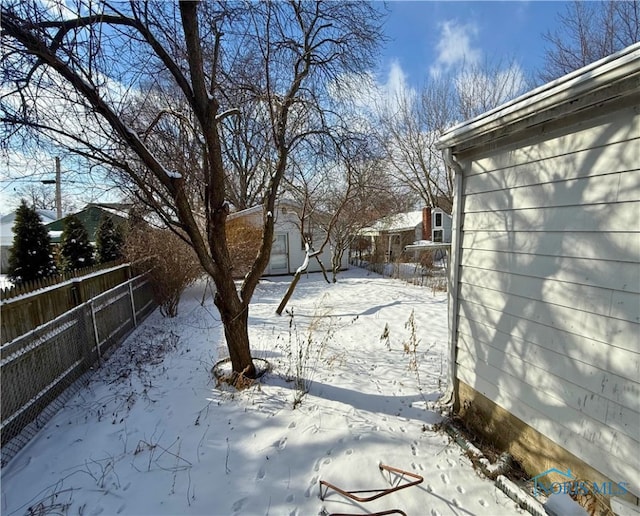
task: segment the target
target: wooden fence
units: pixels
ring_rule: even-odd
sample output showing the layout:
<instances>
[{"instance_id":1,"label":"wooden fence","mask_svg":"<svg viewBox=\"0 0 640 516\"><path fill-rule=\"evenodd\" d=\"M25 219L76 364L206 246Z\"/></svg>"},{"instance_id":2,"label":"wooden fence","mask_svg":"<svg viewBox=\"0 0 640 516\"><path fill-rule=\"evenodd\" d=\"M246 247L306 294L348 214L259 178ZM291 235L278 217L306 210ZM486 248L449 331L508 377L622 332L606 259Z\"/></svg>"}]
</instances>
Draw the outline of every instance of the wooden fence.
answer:
<instances>
[{"instance_id":1,"label":"wooden fence","mask_svg":"<svg viewBox=\"0 0 640 516\"><path fill-rule=\"evenodd\" d=\"M26 294L62 283L71 279L89 275L95 272L102 271L123 264L124 260L120 260L78 269L33 280L0 289L0 299L5 300Z\"/></svg>"},{"instance_id":2,"label":"wooden fence","mask_svg":"<svg viewBox=\"0 0 640 516\"><path fill-rule=\"evenodd\" d=\"M61 282L23 294L19 293L24 286L4 291L0 305L2 320L2 331L0 337L0 345L9 342L43 324L54 319L95 296L127 281L133 274L130 264L124 264L100 270L92 269L91 273L78 277L72 277ZM47 282L58 281L56 277L43 280ZM30 287L39 285L35 284Z\"/></svg>"},{"instance_id":3,"label":"wooden fence","mask_svg":"<svg viewBox=\"0 0 640 516\"><path fill-rule=\"evenodd\" d=\"M144 275L128 279L128 265L101 272L106 279L98 281L93 277L78 278L55 288L2 302L2 325L4 334L5 322L5 310L12 315L11 325L22 321L21 317L10 312L29 314L26 327L42 316L35 317L36 308L13 310L12 306L44 307L48 317L61 311L56 303L67 309L60 314L0 346L0 386L2 394L2 403L0 407L2 456L3 465L27 442L58 408L53 402L80 377L91 369L115 344L120 342L139 322L155 308L150 285ZM93 293L113 281L119 274L122 280L116 286L98 294ZM78 303L69 310L69 303Z\"/></svg>"}]
</instances>

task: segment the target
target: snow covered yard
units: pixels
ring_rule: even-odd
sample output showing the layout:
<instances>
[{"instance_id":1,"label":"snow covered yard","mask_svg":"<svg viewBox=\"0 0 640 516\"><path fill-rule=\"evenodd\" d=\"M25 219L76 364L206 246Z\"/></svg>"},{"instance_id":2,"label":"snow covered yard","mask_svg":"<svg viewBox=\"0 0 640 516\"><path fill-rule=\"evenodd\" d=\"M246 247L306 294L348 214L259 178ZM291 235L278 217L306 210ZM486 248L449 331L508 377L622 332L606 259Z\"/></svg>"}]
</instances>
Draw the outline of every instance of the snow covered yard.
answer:
<instances>
[{"instance_id":1,"label":"snow covered yard","mask_svg":"<svg viewBox=\"0 0 640 516\"><path fill-rule=\"evenodd\" d=\"M262 280L250 311L252 345L255 356L269 361L273 368L258 384L240 393L216 386L211 367L226 354L219 318L207 288L203 307L204 282L185 292L178 317L172 320L153 313L91 378L88 383L2 471L2 514L157 515L316 515L322 511L359 514L399 508L408 515L491 515L523 513L492 482L479 476L457 445L431 427L441 419L428 408L446 386L447 354L447 295L356 269L340 275L338 284L326 285L319 274L303 276L287 308L294 314L279 317L274 312L291 278ZM425 482L370 502L356 503L330 490L324 500L319 499L319 479L348 490L385 488L388 484L378 468L378 462L423 475ZM311 387L303 397L296 384Z\"/></svg>"}]
</instances>

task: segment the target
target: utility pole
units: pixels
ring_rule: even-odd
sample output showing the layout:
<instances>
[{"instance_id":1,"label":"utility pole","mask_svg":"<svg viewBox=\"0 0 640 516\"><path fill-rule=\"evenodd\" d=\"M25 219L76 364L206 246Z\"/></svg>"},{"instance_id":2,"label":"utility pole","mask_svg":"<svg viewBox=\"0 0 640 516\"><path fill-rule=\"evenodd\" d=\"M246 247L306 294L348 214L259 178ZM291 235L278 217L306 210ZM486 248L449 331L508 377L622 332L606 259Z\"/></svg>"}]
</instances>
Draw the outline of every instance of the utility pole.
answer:
<instances>
[{"instance_id":1,"label":"utility pole","mask_svg":"<svg viewBox=\"0 0 640 516\"><path fill-rule=\"evenodd\" d=\"M56 168L56 182L55 180L56 188L56 201L57 219L60 219L62 217L61 194L61 171L60 158L56 156L55 160Z\"/></svg>"}]
</instances>

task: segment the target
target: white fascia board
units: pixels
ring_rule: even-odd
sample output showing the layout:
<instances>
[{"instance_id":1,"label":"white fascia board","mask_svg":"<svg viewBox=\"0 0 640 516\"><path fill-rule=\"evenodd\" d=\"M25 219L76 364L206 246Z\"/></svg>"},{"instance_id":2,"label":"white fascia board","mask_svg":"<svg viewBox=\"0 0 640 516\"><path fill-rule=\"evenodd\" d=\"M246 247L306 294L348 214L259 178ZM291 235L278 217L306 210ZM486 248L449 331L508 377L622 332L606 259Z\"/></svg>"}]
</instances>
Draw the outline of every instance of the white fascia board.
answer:
<instances>
[{"instance_id":1,"label":"white fascia board","mask_svg":"<svg viewBox=\"0 0 640 516\"><path fill-rule=\"evenodd\" d=\"M228 215L227 220L232 220L246 216L254 213L261 212L265 209L262 204L250 208L246 208L246 209L231 213Z\"/></svg>"},{"instance_id":2,"label":"white fascia board","mask_svg":"<svg viewBox=\"0 0 640 516\"><path fill-rule=\"evenodd\" d=\"M449 148L507 125L515 123L556 106L567 104L572 100L589 92L597 90L640 71L640 43L636 43L620 51L528 92L517 98L472 119L457 125L443 133L435 146L439 149ZM572 109L568 105L568 113Z\"/></svg>"}]
</instances>

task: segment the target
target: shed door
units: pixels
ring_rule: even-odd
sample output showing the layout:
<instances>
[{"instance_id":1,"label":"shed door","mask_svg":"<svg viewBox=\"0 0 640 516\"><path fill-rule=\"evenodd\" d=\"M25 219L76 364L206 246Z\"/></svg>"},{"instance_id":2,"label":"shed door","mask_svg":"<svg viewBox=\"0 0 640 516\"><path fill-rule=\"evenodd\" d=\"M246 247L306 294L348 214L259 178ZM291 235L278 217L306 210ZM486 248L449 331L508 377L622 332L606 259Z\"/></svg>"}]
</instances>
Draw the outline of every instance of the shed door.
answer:
<instances>
[{"instance_id":1,"label":"shed door","mask_svg":"<svg viewBox=\"0 0 640 516\"><path fill-rule=\"evenodd\" d=\"M272 247L269 268L271 274L289 274L288 245L287 233L276 234Z\"/></svg>"}]
</instances>

